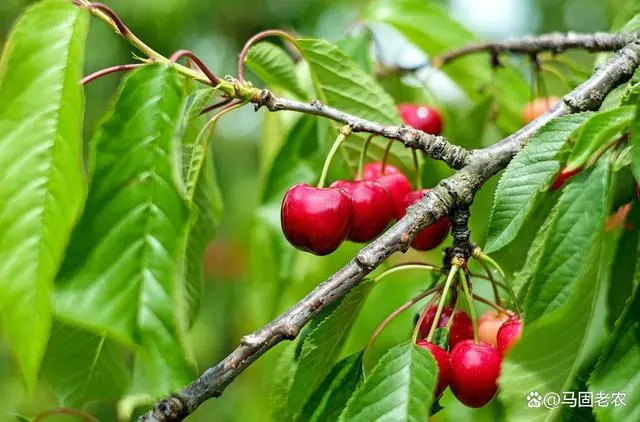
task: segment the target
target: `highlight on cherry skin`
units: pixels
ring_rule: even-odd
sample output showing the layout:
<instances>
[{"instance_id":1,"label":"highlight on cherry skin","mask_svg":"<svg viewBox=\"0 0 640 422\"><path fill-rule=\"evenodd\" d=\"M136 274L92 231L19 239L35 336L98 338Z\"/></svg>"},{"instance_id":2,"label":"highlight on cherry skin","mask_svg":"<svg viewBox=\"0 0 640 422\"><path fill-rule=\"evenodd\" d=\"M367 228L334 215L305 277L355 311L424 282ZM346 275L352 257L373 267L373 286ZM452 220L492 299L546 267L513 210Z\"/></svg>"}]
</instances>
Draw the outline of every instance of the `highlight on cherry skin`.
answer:
<instances>
[{"instance_id":1,"label":"highlight on cherry skin","mask_svg":"<svg viewBox=\"0 0 640 422\"><path fill-rule=\"evenodd\" d=\"M351 225L347 239L356 242L367 242L374 239L382 232L393 217L394 211L390 194L384 185L376 181L366 180L360 181L338 181L333 183L331 187L343 190L350 198L352 205L352 214Z\"/></svg>"},{"instance_id":2,"label":"highlight on cherry skin","mask_svg":"<svg viewBox=\"0 0 640 422\"><path fill-rule=\"evenodd\" d=\"M439 246L447 237L451 228L449 217L445 216L433 224L426 227L419 232L414 239L411 245L414 249L421 251L429 251ZM422 189L424 190L411 192L405 196L405 209L402 214L406 213L406 208L420 201L429 190L430 189Z\"/></svg>"},{"instance_id":3,"label":"highlight on cherry skin","mask_svg":"<svg viewBox=\"0 0 640 422\"><path fill-rule=\"evenodd\" d=\"M282 205L281 212L281 224L284 235L291 244L300 249L318 255L326 255L334 252L348 236L352 219L352 205L351 198L344 190L335 188L318 188L305 184L296 184L286 192Z\"/></svg>"},{"instance_id":4,"label":"highlight on cherry skin","mask_svg":"<svg viewBox=\"0 0 640 422\"><path fill-rule=\"evenodd\" d=\"M363 179L376 181L385 187L390 195L393 207L394 217L399 220L404 214L405 210L405 197L412 189L409 179L398 169L394 166L389 164L384 165L380 162L372 162L363 166Z\"/></svg>"},{"instance_id":5,"label":"highlight on cherry skin","mask_svg":"<svg viewBox=\"0 0 640 422\"><path fill-rule=\"evenodd\" d=\"M426 105L402 103L398 106L398 110L403 121L407 125L432 135L439 135L442 133L443 125L443 120L439 111L432 107Z\"/></svg>"}]
</instances>

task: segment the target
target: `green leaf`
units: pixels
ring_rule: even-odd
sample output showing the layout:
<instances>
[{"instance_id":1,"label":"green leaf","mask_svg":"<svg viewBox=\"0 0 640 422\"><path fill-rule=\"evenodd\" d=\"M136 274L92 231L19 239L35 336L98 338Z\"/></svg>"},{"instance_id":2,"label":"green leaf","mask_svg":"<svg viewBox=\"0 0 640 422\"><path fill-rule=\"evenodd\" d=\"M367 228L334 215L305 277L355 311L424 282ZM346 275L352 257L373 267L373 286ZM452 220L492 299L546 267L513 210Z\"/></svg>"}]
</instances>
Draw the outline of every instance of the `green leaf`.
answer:
<instances>
[{"instance_id":1,"label":"green leaf","mask_svg":"<svg viewBox=\"0 0 640 422\"><path fill-rule=\"evenodd\" d=\"M183 249L182 272L179 276L183 282L185 300L183 309L186 320L186 327L190 327L198 313L204 283L203 264L203 256L207 245L213 236L222 214L222 199L211 155L211 150L208 146L209 131L199 136L207 120L207 116L201 116L201 111L211 100L215 92L212 88L197 91L189 96L182 112L181 127L176 137L174 149L180 152L178 168L182 170L181 182L184 186L184 195L189 207L190 231Z\"/></svg>"},{"instance_id":2,"label":"green leaf","mask_svg":"<svg viewBox=\"0 0 640 422\"><path fill-rule=\"evenodd\" d=\"M358 35L347 37L336 42L337 46L346 54L350 57L367 73L372 73L373 63L372 65L370 46L371 48L371 37L369 31L363 31L363 33Z\"/></svg>"},{"instance_id":3,"label":"green leaf","mask_svg":"<svg viewBox=\"0 0 640 422\"><path fill-rule=\"evenodd\" d=\"M304 341L296 372L289 392L288 403L292 414L297 414L303 406L316 387L330 371L332 366L338 357L354 322L369 293L374 285L372 281L366 280L349 292L335 307L333 311L322 319Z\"/></svg>"},{"instance_id":4,"label":"green leaf","mask_svg":"<svg viewBox=\"0 0 640 422\"><path fill-rule=\"evenodd\" d=\"M636 258L640 252L640 232L637 228L634 230L627 230L623 229L617 243L613 262L611 266L611 284L607 295L608 307L607 323L612 328L622 313L629 298L632 294L634 286L634 274L639 274L640 270ZM626 222L636 222L640 221L640 210L637 203L632 205L631 209L627 218Z\"/></svg>"},{"instance_id":5,"label":"green leaf","mask_svg":"<svg viewBox=\"0 0 640 422\"><path fill-rule=\"evenodd\" d=\"M488 236L485 248L488 253L492 253L505 247L514 240L528 219L535 211L552 184L561 166L557 156L566 144L571 134L578 129L593 113L581 113L558 118L548 123L531 138L526 146L508 165L499 182L496 192L494 204L489 223Z\"/></svg>"},{"instance_id":6,"label":"green leaf","mask_svg":"<svg viewBox=\"0 0 640 422\"><path fill-rule=\"evenodd\" d=\"M596 168L581 175L565 188L559 201L552 212L552 220L544 250L540 258L540 264L532 278L525 304L525 321L529 323L558 308L566 301L573 284L588 265L589 251L602 235L608 206L607 194L610 183L610 171L608 161L604 159Z\"/></svg>"},{"instance_id":7,"label":"green leaf","mask_svg":"<svg viewBox=\"0 0 640 422\"><path fill-rule=\"evenodd\" d=\"M313 393L305 405L299 419L300 421L317 422L324 422L337 421L341 413L345 407L349 399L360 384L363 378L362 357L362 352L357 352L341 360L333 367L331 371Z\"/></svg>"},{"instance_id":8,"label":"green leaf","mask_svg":"<svg viewBox=\"0 0 640 422\"><path fill-rule=\"evenodd\" d=\"M185 356L184 325L179 323L182 296L178 278L180 251L187 233L188 209L173 176L177 173L171 151L184 100L180 78L174 68L153 64L134 71L125 78L113 107L92 140L96 153L95 173L84 213L73 235L56 287L56 311L61 318L98 332L106 332L123 343L139 346L134 387L153 397L166 393L190 381L193 372Z\"/></svg>"},{"instance_id":9,"label":"green leaf","mask_svg":"<svg viewBox=\"0 0 640 422\"><path fill-rule=\"evenodd\" d=\"M300 342L300 337L294 342L287 344L281 355L278 359L275 366L273 380L270 397L270 401L273 405L271 412L272 420L276 421L288 421L293 420L293 416L289 413L289 409L287 405L287 398L294 375L297 368L296 351Z\"/></svg>"},{"instance_id":10,"label":"green leaf","mask_svg":"<svg viewBox=\"0 0 640 422\"><path fill-rule=\"evenodd\" d=\"M640 294L637 284L623 313L616 323L614 330L589 381L590 390L595 395L599 393L609 393L609 406L597 406L595 409L599 422L636 420L640 412L640 402L636 399L640 393L640 384L637 380L638 375L637 369L640 365ZM612 403L613 395L619 393L625 394L624 406L620 405L616 406ZM637 260L640 266L640 253Z\"/></svg>"},{"instance_id":11,"label":"green leaf","mask_svg":"<svg viewBox=\"0 0 640 422\"><path fill-rule=\"evenodd\" d=\"M633 161L632 168L637 181L640 183L640 100L636 108L635 119L632 128L631 132L630 143L633 147Z\"/></svg>"},{"instance_id":12,"label":"green leaf","mask_svg":"<svg viewBox=\"0 0 640 422\"><path fill-rule=\"evenodd\" d=\"M396 422L405 421L425 421L429 415L429 410L433 401L433 397L437 376L437 365L429 352L408 342L393 348L383 356L363 384L350 399L340 420L345 422L356 421L392 421Z\"/></svg>"},{"instance_id":13,"label":"green leaf","mask_svg":"<svg viewBox=\"0 0 640 422\"><path fill-rule=\"evenodd\" d=\"M575 141L575 144L569 157L566 167L566 171L578 169L585 165L591 156L608 142L611 138L627 129L633 120L634 107L629 106L625 106L611 110L595 114L584 123Z\"/></svg>"},{"instance_id":14,"label":"green leaf","mask_svg":"<svg viewBox=\"0 0 640 422\"><path fill-rule=\"evenodd\" d=\"M299 39L298 43L303 55L309 66L315 83L317 94L323 103L359 117L385 124L399 124L401 121L393 100L389 95L375 80L372 76L359 67L355 61L337 47L323 40L309 39ZM351 135L344 144L350 160L357 162L365 136ZM403 163L405 169L412 168L411 153L406 149L402 149L400 153L391 154Z\"/></svg>"},{"instance_id":15,"label":"green leaf","mask_svg":"<svg viewBox=\"0 0 640 422\"><path fill-rule=\"evenodd\" d=\"M301 88L295 72L295 65L292 58L281 48L269 42L260 42L250 49L245 61L246 66L270 87L276 87L284 89L302 99L306 99L309 95Z\"/></svg>"},{"instance_id":16,"label":"green leaf","mask_svg":"<svg viewBox=\"0 0 640 422\"><path fill-rule=\"evenodd\" d=\"M14 353L19 370L29 391L34 388L38 371L47 343L52 322L51 292L72 228L81 210L86 194L86 179L83 167L82 130L84 98L78 82L82 76L84 48L88 26L88 14L65 0L47 0L27 10L12 31L4 48L0 66L0 193L2 208L0 215L0 317L5 336Z\"/></svg>"},{"instance_id":17,"label":"green leaf","mask_svg":"<svg viewBox=\"0 0 640 422\"><path fill-rule=\"evenodd\" d=\"M588 243L582 231L593 220L605 219L602 207L576 195L576 191L585 190L605 202L609 176L608 166L606 162L574 182L565 190L566 194L554 212L553 221L540 267L546 270L549 266L547 254L554 250L569 263L557 264L558 259L553 260L561 271L550 276L553 282L545 287L546 296L556 293L545 302L548 311L538 318L525 312L526 320L521 340L507 353L502 365L499 396L506 409L506 419L515 422L557 421L561 409L535 408L528 406L526 396L529 392L537 392L543 396L551 392L559 394L570 389L577 374L583 349L587 346L590 323L594 317L599 281L599 269L602 263L602 227L596 227L592 230L597 234ZM582 210L593 210L592 217L576 216L574 207L566 208L571 197L580 203ZM568 243L578 243L583 248L575 255L568 255ZM576 221L571 232L566 231L569 215ZM534 279L530 292L540 288L540 280ZM534 277L540 277L543 272L539 268ZM545 304L540 293L538 303ZM562 235L564 242L556 243ZM575 273L568 274L569 269Z\"/></svg>"},{"instance_id":18,"label":"green leaf","mask_svg":"<svg viewBox=\"0 0 640 422\"><path fill-rule=\"evenodd\" d=\"M61 406L70 407L79 407L88 401L97 400L115 400L120 398L125 392L129 385L130 379L129 370L125 362L124 349L111 340L107 339L105 334L96 334L58 322L54 327L42 366L42 372L45 380L52 387L58 398Z\"/></svg>"}]
</instances>

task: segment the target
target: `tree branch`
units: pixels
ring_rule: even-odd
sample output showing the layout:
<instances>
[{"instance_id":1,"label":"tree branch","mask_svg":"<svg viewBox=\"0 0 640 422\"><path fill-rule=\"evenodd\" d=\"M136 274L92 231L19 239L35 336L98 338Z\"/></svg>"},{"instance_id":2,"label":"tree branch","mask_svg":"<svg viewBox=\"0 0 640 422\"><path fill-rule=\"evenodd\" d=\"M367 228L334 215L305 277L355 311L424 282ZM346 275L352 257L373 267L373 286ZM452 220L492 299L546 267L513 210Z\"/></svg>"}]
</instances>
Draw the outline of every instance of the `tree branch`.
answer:
<instances>
[{"instance_id":1,"label":"tree branch","mask_svg":"<svg viewBox=\"0 0 640 422\"><path fill-rule=\"evenodd\" d=\"M447 52L433 58L432 63L436 68L467 55L483 52L487 52L497 55L504 52L519 54L534 54L546 51L558 53L571 49L582 49L592 52L615 51L638 39L640 34L636 32L622 33L602 33L582 34L569 32L571 33L553 33L495 42L470 44L457 50Z\"/></svg>"},{"instance_id":2,"label":"tree branch","mask_svg":"<svg viewBox=\"0 0 640 422\"><path fill-rule=\"evenodd\" d=\"M221 395L224 390L242 371L263 354L282 340L295 338L303 326L320 312L347 292L393 253L407 250L412 240L421 229L447 215L456 207L468 207L473 200L476 191L491 177L506 166L518 151L524 147L531 136L553 118L570 113L597 109L607 94L617 86L627 81L640 64L640 44L633 42L618 52L590 78L543 115L507 138L487 148L473 151L464 167L452 176L442 181L419 202L408 209L405 216L380 237L365 247L345 266L318 286L303 299L277 318L253 333L243 337L239 346L223 361L209 369L190 385L171 397L157 403L151 411L140 418L138 422L168 422L181 421L207 399ZM323 113L307 111L306 105L301 111L316 115L335 114L336 120L351 124L337 119L345 115L331 108ZM266 99L257 104L269 107L269 100L274 110L285 109L277 105L286 100Z\"/></svg>"},{"instance_id":3,"label":"tree branch","mask_svg":"<svg viewBox=\"0 0 640 422\"><path fill-rule=\"evenodd\" d=\"M268 90L262 90L258 98L251 99L256 105L256 110L263 106L272 112L285 110L320 116L350 126L353 132L364 132L379 135L389 139L400 141L407 147L421 150L430 157L444 162L454 169L460 169L468 163L471 157L471 153L463 148L449 143L445 137L433 135L403 125L389 126L357 117L334 108L329 107L316 100L309 103L304 103L288 99L276 97Z\"/></svg>"}]
</instances>

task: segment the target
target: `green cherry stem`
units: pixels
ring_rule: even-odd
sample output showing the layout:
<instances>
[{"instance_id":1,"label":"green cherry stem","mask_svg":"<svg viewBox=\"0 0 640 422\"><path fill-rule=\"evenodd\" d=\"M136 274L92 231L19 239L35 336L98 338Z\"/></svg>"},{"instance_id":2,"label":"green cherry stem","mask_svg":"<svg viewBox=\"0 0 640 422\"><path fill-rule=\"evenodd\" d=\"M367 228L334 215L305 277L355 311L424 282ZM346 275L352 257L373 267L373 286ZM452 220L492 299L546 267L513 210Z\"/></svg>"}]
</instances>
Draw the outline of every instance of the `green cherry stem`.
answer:
<instances>
[{"instance_id":1,"label":"green cherry stem","mask_svg":"<svg viewBox=\"0 0 640 422\"><path fill-rule=\"evenodd\" d=\"M385 174L385 169L388 159L390 152L390 150L392 146L394 141L390 140L387 145L384 152L382 159L381 170L381 174Z\"/></svg>"},{"instance_id":2,"label":"green cherry stem","mask_svg":"<svg viewBox=\"0 0 640 422\"><path fill-rule=\"evenodd\" d=\"M325 185L326 179L330 165L335 155L344 141L352 132L350 126L346 125L340 128L340 132L338 136L334 142L325 160L319 182L317 186L319 188L323 188Z\"/></svg>"},{"instance_id":3,"label":"green cherry stem","mask_svg":"<svg viewBox=\"0 0 640 422\"><path fill-rule=\"evenodd\" d=\"M400 264L392 267L382 272L374 278L374 283L378 283L385 277L394 273L407 270L418 269L436 272L441 273L442 269L436 266L430 264L420 263L407 263L405 264Z\"/></svg>"},{"instance_id":4,"label":"green cherry stem","mask_svg":"<svg viewBox=\"0 0 640 422\"><path fill-rule=\"evenodd\" d=\"M446 301L447 295L453 280L460 268L456 265L452 265L446 280L436 311L432 325L431 325L429 333L426 340L430 343L432 339L439 321ZM421 316L421 317L414 332L413 341L415 344L419 330L422 320L426 314L425 311Z\"/></svg>"},{"instance_id":5,"label":"green cherry stem","mask_svg":"<svg viewBox=\"0 0 640 422\"><path fill-rule=\"evenodd\" d=\"M422 189L422 169L417 152L415 149L411 149L412 153L414 167L415 173L415 180L416 190L421 191Z\"/></svg>"},{"instance_id":6,"label":"green cherry stem","mask_svg":"<svg viewBox=\"0 0 640 422\"><path fill-rule=\"evenodd\" d=\"M517 315L521 315L520 309L517 298L514 291L510 281L506 277L505 273L498 263L490 257L484 253L477 247L473 252L473 256L477 259L484 261L489 264L496 269L501 276L513 301L514 307Z\"/></svg>"},{"instance_id":7,"label":"green cherry stem","mask_svg":"<svg viewBox=\"0 0 640 422\"><path fill-rule=\"evenodd\" d=\"M463 277L461 278L461 282L464 294L466 298L469 311L472 322L474 338L474 342L478 344L478 330L477 319L468 281L468 275L465 271Z\"/></svg>"},{"instance_id":8,"label":"green cherry stem","mask_svg":"<svg viewBox=\"0 0 640 422\"><path fill-rule=\"evenodd\" d=\"M358 180L363 180L363 171L364 163L366 159L366 156L368 148L373 139L376 135L375 134L371 134L366 140L362 148L359 159L357 172L357 176Z\"/></svg>"},{"instance_id":9,"label":"green cherry stem","mask_svg":"<svg viewBox=\"0 0 640 422\"><path fill-rule=\"evenodd\" d=\"M498 286L496 281L493 275L493 273L485 261L481 260L478 261L485 271L491 283L495 301L497 305L501 305L502 304L498 289Z\"/></svg>"},{"instance_id":10,"label":"green cherry stem","mask_svg":"<svg viewBox=\"0 0 640 422\"><path fill-rule=\"evenodd\" d=\"M364 363L364 358L381 332L400 314L414 305L423 299L437 292L442 290L442 285L438 285L420 293L387 316L378 326L369 339L363 353L363 361Z\"/></svg>"}]
</instances>

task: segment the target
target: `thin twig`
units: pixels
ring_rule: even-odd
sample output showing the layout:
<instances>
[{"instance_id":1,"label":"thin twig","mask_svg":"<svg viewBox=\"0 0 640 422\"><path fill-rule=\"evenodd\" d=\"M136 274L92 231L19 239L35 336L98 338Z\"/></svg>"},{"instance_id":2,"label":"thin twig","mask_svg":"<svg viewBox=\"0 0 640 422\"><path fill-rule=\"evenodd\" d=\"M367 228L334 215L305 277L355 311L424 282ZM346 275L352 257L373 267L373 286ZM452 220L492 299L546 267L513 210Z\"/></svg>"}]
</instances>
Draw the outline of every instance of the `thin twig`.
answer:
<instances>
[{"instance_id":1,"label":"thin twig","mask_svg":"<svg viewBox=\"0 0 640 422\"><path fill-rule=\"evenodd\" d=\"M508 315L513 315L514 313L495 303L490 301L483 297L482 297L475 294L472 295L473 299L490 306L492 307L499 312Z\"/></svg>"},{"instance_id":2,"label":"thin twig","mask_svg":"<svg viewBox=\"0 0 640 422\"><path fill-rule=\"evenodd\" d=\"M143 64L127 64L121 65L111 67L97 71L91 74L84 77L80 82L81 85L86 85L104 76L118 72L129 71L145 65Z\"/></svg>"}]
</instances>

